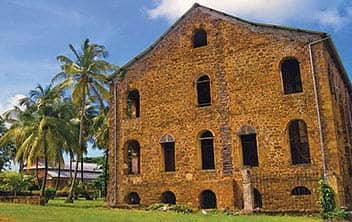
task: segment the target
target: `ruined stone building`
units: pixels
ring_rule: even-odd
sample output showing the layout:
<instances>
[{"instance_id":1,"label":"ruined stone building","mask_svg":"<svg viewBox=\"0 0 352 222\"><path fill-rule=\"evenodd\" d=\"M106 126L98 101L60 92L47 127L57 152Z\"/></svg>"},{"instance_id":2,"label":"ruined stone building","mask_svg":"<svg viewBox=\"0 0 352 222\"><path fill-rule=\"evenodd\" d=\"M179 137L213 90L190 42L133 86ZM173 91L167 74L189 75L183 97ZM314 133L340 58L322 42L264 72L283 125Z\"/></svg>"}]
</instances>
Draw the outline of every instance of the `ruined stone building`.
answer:
<instances>
[{"instance_id":1,"label":"ruined stone building","mask_svg":"<svg viewBox=\"0 0 352 222\"><path fill-rule=\"evenodd\" d=\"M352 184L351 149L352 122L351 107L352 89L350 81L332 41L326 33L251 22L196 4L184 15L151 46L124 66L126 73L123 78L115 79L111 85L110 148L110 179L108 201L109 205L135 204L148 205L161 202L187 205L196 208L242 209L246 203L264 211L318 211L318 177L325 177L336 192L336 200L339 206L351 205Z\"/></svg>"}]
</instances>

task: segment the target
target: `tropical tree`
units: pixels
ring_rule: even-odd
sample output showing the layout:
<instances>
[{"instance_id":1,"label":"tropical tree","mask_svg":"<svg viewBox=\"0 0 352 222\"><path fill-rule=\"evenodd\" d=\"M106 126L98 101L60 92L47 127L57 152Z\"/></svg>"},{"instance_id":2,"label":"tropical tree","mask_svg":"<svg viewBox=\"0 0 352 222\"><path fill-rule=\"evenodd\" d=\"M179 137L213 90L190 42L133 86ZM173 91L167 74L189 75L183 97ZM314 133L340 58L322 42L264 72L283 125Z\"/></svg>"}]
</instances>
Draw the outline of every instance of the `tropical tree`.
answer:
<instances>
[{"instance_id":1,"label":"tropical tree","mask_svg":"<svg viewBox=\"0 0 352 222\"><path fill-rule=\"evenodd\" d=\"M103 175L103 179L104 195L108 194L107 193L107 187L109 175L108 174L108 168L109 148L108 150L109 142L109 107L103 107L101 111L97 116L93 118L93 126L94 130L93 139L94 142L93 145L104 151L104 163L102 164L104 172Z\"/></svg>"},{"instance_id":2,"label":"tropical tree","mask_svg":"<svg viewBox=\"0 0 352 222\"><path fill-rule=\"evenodd\" d=\"M87 38L82 45L81 51L77 51L71 43L69 46L74 55L74 59L70 59L69 57L62 55L58 56L57 59L61 64L62 72L53 77L53 83L60 82L58 85L61 89L66 89L70 88L72 101L79 108L79 134L78 139L80 152L76 153L77 158L75 170L68 197L65 202L72 203L73 201L73 195L77 176L78 164L78 159L80 159L83 165L83 151L86 146L85 135L85 128L84 121L88 99L103 104L109 97L109 91L106 89L107 77L111 74L119 72L119 68L109 63L104 60L108 54L104 46L96 44L90 43Z\"/></svg>"},{"instance_id":3,"label":"tropical tree","mask_svg":"<svg viewBox=\"0 0 352 222\"><path fill-rule=\"evenodd\" d=\"M38 85L35 90L30 91L27 101L32 101L34 105L31 106L30 116L26 111L17 112L18 120L0 140L0 144L5 144L11 141L20 141L22 142L18 147L16 155L17 160L22 159L26 161L27 167L31 166L33 161L34 161L38 158L44 158L44 176L41 187L40 194L41 199L40 204L43 205L46 203L45 198L45 190L47 178L48 166L49 162L52 163L56 160L59 154L59 150L66 144L75 144L74 129L68 120L60 117L61 106L62 102L59 94L59 90L50 86L46 88ZM62 155L59 161L63 161Z\"/></svg>"},{"instance_id":4,"label":"tropical tree","mask_svg":"<svg viewBox=\"0 0 352 222\"><path fill-rule=\"evenodd\" d=\"M1 147L0 148L0 172L4 169L10 167L11 161L15 159L15 155L16 151L15 146L13 143L9 143ZM6 133L8 129L5 126L4 121L0 116L0 138Z\"/></svg>"}]
</instances>

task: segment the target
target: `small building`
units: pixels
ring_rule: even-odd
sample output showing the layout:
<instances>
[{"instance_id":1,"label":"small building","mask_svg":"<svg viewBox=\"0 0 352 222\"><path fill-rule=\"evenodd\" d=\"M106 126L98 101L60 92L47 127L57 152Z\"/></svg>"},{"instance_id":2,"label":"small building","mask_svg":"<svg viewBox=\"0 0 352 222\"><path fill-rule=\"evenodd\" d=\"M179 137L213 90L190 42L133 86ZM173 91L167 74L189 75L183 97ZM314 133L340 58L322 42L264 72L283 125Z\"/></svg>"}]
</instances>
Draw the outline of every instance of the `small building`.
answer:
<instances>
[{"instance_id":1,"label":"small building","mask_svg":"<svg viewBox=\"0 0 352 222\"><path fill-rule=\"evenodd\" d=\"M265 211L318 211L318 177L324 177L334 189L338 206L347 206L352 203L352 169L351 160L352 126L352 89L350 81L332 41L327 33L251 22L196 4L173 25L150 47L134 58L123 67L127 71L125 76L115 80L111 86L110 119L109 175L108 204L114 206L122 204L137 204L148 205L159 202L186 205L196 208L242 209L259 208Z\"/></svg>"},{"instance_id":2,"label":"small building","mask_svg":"<svg viewBox=\"0 0 352 222\"><path fill-rule=\"evenodd\" d=\"M100 169L98 165L94 163L83 163L83 178L85 183L88 183L96 179L104 172ZM76 162L72 162L72 168L70 167L70 163L65 163L64 167L60 168L60 182L58 188L59 190L69 185L73 176ZM55 187L59 176L59 170L58 166L49 166L48 171L47 182L47 186ZM27 172L32 175L36 175L36 171L38 170L38 177L41 178L44 176L44 168L45 170L44 164L40 162L37 169L35 165L33 165L28 170L25 166L24 170L25 174ZM77 175L77 180L81 180L81 175L82 171L81 169L81 165L79 162L79 169Z\"/></svg>"}]
</instances>

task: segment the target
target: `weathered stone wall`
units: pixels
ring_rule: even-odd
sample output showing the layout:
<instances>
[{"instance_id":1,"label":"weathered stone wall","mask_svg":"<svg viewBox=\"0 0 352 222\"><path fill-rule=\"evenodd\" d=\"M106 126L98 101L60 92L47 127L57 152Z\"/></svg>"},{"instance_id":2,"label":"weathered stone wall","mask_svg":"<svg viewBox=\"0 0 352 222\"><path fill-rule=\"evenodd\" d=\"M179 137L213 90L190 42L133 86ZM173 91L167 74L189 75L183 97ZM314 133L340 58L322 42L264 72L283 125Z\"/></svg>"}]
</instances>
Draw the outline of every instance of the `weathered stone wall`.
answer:
<instances>
[{"instance_id":1,"label":"weathered stone wall","mask_svg":"<svg viewBox=\"0 0 352 222\"><path fill-rule=\"evenodd\" d=\"M325 136L329 137L329 150L331 153L328 165L330 175L333 175L332 182L335 186L334 187L338 194L339 201L342 206L347 206L351 204L352 198L352 162L351 158L352 148L352 114L351 116L352 109L351 102L352 100L351 93L348 89L345 82L342 78L336 58L333 57L329 48L327 47L324 54L326 61L326 71L325 80L329 85L328 91L330 95L323 97L326 101L330 116L326 119L334 120L332 122L331 132Z\"/></svg>"},{"instance_id":2,"label":"weathered stone wall","mask_svg":"<svg viewBox=\"0 0 352 222\"><path fill-rule=\"evenodd\" d=\"M241 144L237 132L243 125L250 125L256 129L259 161L259 167L252 167L253 185L262 195L264 210L287 210L294 211L317 210L317 178L322 175L322 155L319 137L319 128L310 62L308 43L321 37L307 33L255 26L243 22L220 18L199 8L189 14L146 55L129 66L127 75L123 80L117 82L118 104L111 103L112 107L117 109L117 135L111 130L109 203L116 197L116 204L122 204L126 195L130 192L137 192L141 199L141 204L160 202L161 193L170 190L176 195L177 204L185 204L199 208L199 194L204 190L211 189L216 195L218 208L243 208L241 167L243 167ZM301 119L306 122L308 129L311 164L292 165L287 128L288 123L295 119ZM281 78L280 63L286 57L295 57L299 60L303 89L302 93L284 95ZM215 170L201 170L200 150L197 138L202 130L209 130L214 134ZM125 175L124 144L129 140L137 140L141 148L141 170L139 175ZM163 172L160 139L163 134L172 134L175 138L176 172ZM195 80L203 74L210 76L212 105L205 107L197 107ZM322 55L324 50L321 43L316 50L315 60L319 84L323 96L330 93L326 77L326 61ZM140 96L141 117L130 120L126 114L128 90L138 89ZM192 36L195 29L200 27L207 31L209 45L198 48L192 48ZM339 168L336 163L331 164L338 159L337 146L326 146L329 164L332 169ZM328 95L323 104L323 117L327 118L328 134L333 129L334 117L326 109L329 99ZM306 186L313 194L305 196L292 196L290 191L297 186ZM331 136L326 136L326 144L335 143L336 139ZM113 153L115 141L119 152ZM112 176L117 171L117 184ZM114 169L114 159L116 155L118 159ZM118 189L118 194L113 194L114 187ZM110 124L114 122L112 113ZM340 169L335 173L341 175Z\"/></svg>"}]
</instances>

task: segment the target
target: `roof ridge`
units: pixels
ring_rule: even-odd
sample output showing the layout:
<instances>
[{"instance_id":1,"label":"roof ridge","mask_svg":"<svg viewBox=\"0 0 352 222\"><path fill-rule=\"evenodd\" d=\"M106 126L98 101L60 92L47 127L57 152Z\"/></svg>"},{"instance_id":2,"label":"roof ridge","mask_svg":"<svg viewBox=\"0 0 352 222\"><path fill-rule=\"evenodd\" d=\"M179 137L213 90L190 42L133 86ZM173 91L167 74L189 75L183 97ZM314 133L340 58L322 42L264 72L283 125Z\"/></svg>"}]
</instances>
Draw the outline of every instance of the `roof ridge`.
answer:
<instances>
[{"instance_id":1,"label":"roof ridge","mask_svg":"<svg viewBox=\"0 0 352 222\"><path fill-rule=\"evenodd\" d=\"M322 37L327 35L327 33L325 32L321 32L312 30L296 28L291 27L287 26L282 26L265 23L261 23L253 22L246 20L236 16L232 15L226 13L200 4L196 2L191 7L169 27L166 31L161 34L159 38L154 41L151 45L141 52L136 56L131 59L125 64L120 68L125 69L127 68L136 61L143 57L144 56L149 52L154 49L157 44L162 40L163 40L165 36L175 28L179 22L180 22L192 11L197 8L202 8L226 17L255 26L259 26L271 28L282 29L289 31L292 31L308 33L312 34L321 35Z\"/></svg>"}]
</instances>

